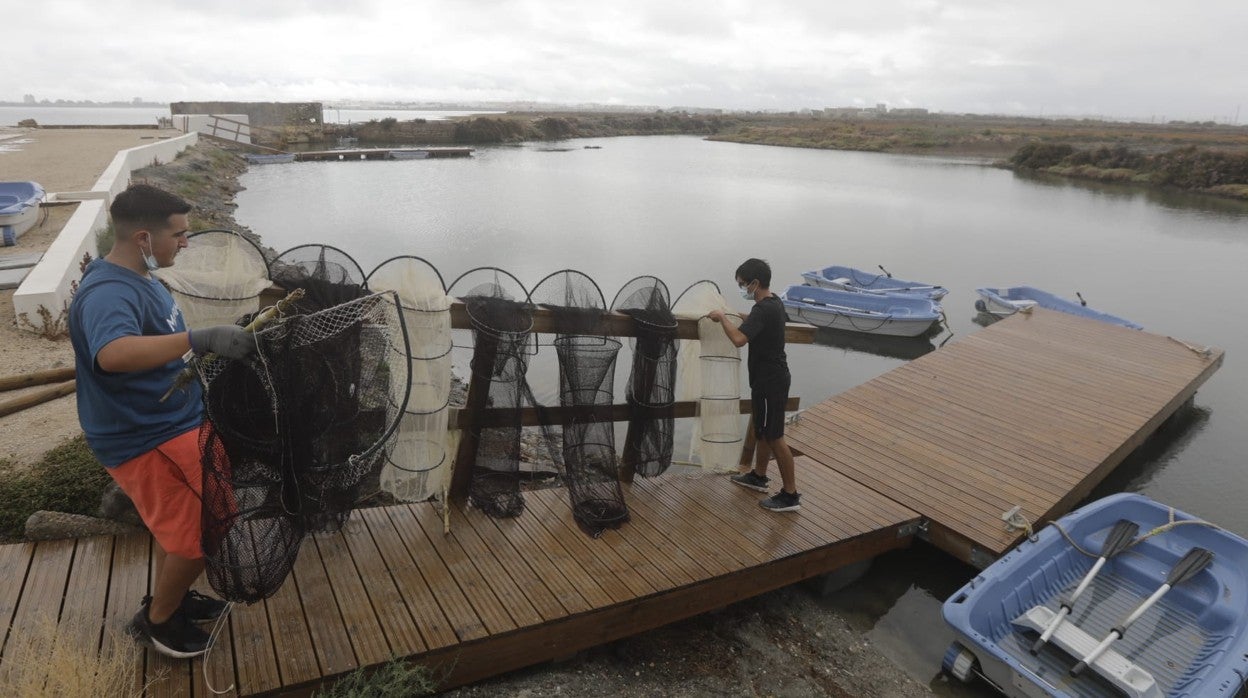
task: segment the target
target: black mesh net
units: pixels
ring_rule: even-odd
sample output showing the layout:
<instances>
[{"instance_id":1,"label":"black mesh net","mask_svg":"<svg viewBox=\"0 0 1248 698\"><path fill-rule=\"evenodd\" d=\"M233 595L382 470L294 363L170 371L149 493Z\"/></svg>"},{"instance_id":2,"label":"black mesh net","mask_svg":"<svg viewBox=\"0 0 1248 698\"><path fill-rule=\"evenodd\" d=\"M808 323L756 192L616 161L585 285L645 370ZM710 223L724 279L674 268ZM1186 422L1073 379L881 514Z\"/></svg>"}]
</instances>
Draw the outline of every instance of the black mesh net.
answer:
<instances>
[{"instance_id":1,"label":"black mesh net","mask_svg":"<svg viewBox=\"0 0 1248 698\"><path fill-rule=\"evenodd\" d=\"M365 275L355 260L340 249L328 245L310 244L291 248L275 258L269 266L269 275L272 282L288 291L298 288L304 291L304 296L296 305L300 312L311 313L342 304L365 295Z\"/></svg>"},{"instance_id":2,"label":"black mesh net","mask_svg":"<svg viewBox=\"0 0 1248 698\"><path fill-rule=\"evenodd\" d=\"M606 303L601 291L593 280L581 272L565 270L550 275L536 286L531 296L532 301L551 312L551 329L556 335L554 342L558 358L560 383L559 399L561 407L571 410L570 419L565 422L562 431L563 476L569 491L573 513L578 524L589 534L596 535L609 528L618 527L628 520L628 512L619 482L613 423L609 417L613 399L615 362L622 343L605 335Z\"/></svg>"},{"instance_id":3,"label":"black mesh net","mask_svg":"<svg viewBox=\"0 0 1248 698\"><path fill-rule=\"evenodd\" d=\"M203 545L210 585L227 600L250 603L274 594L290 571L304 534L340 528L357 500L363 483L375 479L386 458L407 399L409 382L406 338L398 298L391 292L359 298L315 313L295 315L271 323L257 333L258 352L242 362L216 358L198 361L199 375L205 389L207 420L201 435L203 466Z\"/></svg>"},{"instance_id":4,"label":"black mesh net","mask_svg":"<svg viewBox=\"0 0 1248 698\"><path fill-rule=\"evenodd\" d=\"M474 382L488 381L488 391L483 394L469 394L465 412L473 424L468 437L476 440L476 456L472 464L469 499L473 505L492 517L515 517L523 511L524 503L520 493L521 415L522 398L527 389L525 378L528 362L528 345L532 328L532 307L527 301L527 292L516 278L498 268L478 268L465 273L452 283L448 293L459 298L464 303L472 328L474 348L470 366ZM488 407L504 410L502 418L483 424L482 412Z\"/></svg>"},{"instance_id":5,"label":"black mesh net","mask_svg":"<svg viewBox=\"0 0 1248 698\"><path fill-rule=\"evenodd\" d=\"M675 385L677 352L676 321L671 310L668 290L661 280L651 276L640 276L627 283L617 294L611 309L629 315L634 321L633 359L625 396L630 409L628 431L622 455L626 464L632 464L635 472L645 477L653 477L667 470L671 464L673 450Z\"/></svg>"}]
</instances>

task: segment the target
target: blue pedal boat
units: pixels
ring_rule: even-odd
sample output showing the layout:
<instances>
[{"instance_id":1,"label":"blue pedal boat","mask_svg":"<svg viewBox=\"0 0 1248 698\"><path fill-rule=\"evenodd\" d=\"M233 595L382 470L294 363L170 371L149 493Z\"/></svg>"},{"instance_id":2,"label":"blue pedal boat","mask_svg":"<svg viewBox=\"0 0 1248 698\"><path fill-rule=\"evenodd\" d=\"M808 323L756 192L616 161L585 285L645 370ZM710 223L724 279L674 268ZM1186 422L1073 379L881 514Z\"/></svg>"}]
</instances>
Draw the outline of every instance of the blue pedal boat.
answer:
<instances>
[{"instance_id":1,"label":"blue pedal boat","mask_svg":"<svg viewBox=\"0 0 1248 698\"><path fill-rule=\"evenodd\" d=\"M906 295L938 301L949 293L943 286L903 280L891 277L886 274L878 274L844 266L829 266L820 270L803 272L802 277L806 285L849 291Z\"/></svg>"},{"instance_id":2,"label":"blue pedal boat","mask_svg":"<svg viewBox=\"0 0 1248 698\"><path fill-rule=\"evenodd\" d=\"M946 653L942 668L960 680L984 679L1005 695L1021 697L1051 696L1160 698L1235 697L1248 678L1248 540L1138 494L1118 494L1093 502L1060 519L991 565L946 601L942 613L957 637ZM1079 595L1078 587L1112 537L1111 531L1125 521L1140 526L1129 547L1109 557ZM1163 590L1162 586L1199 548L1212 554L1212 560ZM1077 677L1072 675L1083 657L1116 627L1126 627L1123 633ZM1065 602L1070 610L1047 642L1036 647L1042 633ZM1158 597L1153 606L1143 603L1150 595Z\"/></svg>"},{"instance_id":3,"label":"blue pedal boat","mask_svg":"<svg viewBox=\"0 0 1248 698\"><path fill-rule=\"evenodd\" d=\"M1071 301L1034 287L1026 286L1003 288L977 288L976 292L980 297L975 304L976 310L999 316L1028 311L1032 307L1037 306L1101 321L1133 329L1142 330L1142 326L1117 316L1095 310L1084 305L1080 302Z\"/></svg>"}]
</instances>

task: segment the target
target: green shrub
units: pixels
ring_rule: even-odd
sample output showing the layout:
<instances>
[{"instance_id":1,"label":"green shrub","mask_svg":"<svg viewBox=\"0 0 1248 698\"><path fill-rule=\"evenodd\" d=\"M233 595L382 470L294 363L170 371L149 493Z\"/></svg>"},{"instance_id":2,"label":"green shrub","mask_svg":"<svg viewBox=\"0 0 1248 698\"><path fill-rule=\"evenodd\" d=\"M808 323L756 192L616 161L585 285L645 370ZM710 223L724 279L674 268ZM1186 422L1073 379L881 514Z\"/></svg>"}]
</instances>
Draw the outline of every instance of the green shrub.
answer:
<instances>
[{"instance_id":1,"label":"green shrub","mask_svg":"<svg viewBox=\"0 0 1248 698\"><path fill-rule=\"evenodd\" d=\"M397 658L374 670L358 669L330 686L327 690L314 693L315 698L388 698L392 696L420 696L433 694L437 687L428 669L422 665L407 662Z\"/></svg>"},{"instance_id":2,"label":"green shrub","mask_svg":"<svg viewBox=\"0 0 1248 698\"><path fill-rule=\"evenodd\" d=\"M67 440L44 455L42 459L28 470L20 470L9 463L0 463L0 500L5 504L0 510L0 540L9 541L20 540L24 535L25 520L35 511L46 510L88 515L95 515L102 495L111 478L90 450L82 436Z\"/></svg>"},{"instance_id":3,"label":"green shrub","mask_svg":"<svg viewBox=\"0 0 1248 698\"><path fill-rule=\"evenodd\" d=\"M1041 169L1059 164L1067 157L1074 153L1074 148L1067 144L1029 143L1020 148L1009 160L1010 164L1021 169Z\"/></svg>"},{"instance_id":4,"label":"green shrub","mask_svg":"<svg viewBox=\"0 0 1248 698\"><path fill-rule=\"evenodd\" d=\"M104 228L95 232L98 254L99 257L105 257L111 250L115 241L115 230L111 218Z\"/></svg>"}]
</instances>

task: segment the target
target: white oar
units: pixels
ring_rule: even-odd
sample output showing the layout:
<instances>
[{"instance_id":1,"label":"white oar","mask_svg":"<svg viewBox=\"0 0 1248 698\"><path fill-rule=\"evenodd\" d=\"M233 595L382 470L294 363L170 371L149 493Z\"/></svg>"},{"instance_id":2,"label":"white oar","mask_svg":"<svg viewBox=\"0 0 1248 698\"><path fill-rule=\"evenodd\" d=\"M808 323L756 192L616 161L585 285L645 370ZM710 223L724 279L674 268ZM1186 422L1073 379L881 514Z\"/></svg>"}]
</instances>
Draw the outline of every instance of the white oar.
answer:
<instances>
[{"instance_id":1,"label":"white oar","mask_svg":"<svg viewBox=\"0 0 1248 698\"><path fill-rule=\"evenodd\" d=\"M1115 641L1122 638L1127 628L1174 586L1193 577L1211 563L1214 557L1211 551L1201 548L1192 548L1174 567L1168 575L1166 581L1146 600L1141 604L1120 624L1111 630L1099 645L1070 670L1071 676L1077 676L1092 663Z\"/></svg>"},{"instance_id":2,"label":"white oar","mask_svg":"<svg viewBox=\"0 0 1248 698\"><path fill-rule=\"evenodd\" d=\"M1089 585L1092 580L1099 572L1107 560L1125 549L1133 540L1139 529L1139 524L1121 518L1114 526L1105 539L1100 555L1092 567L1069 597L1061 602L1059 610L1030 649L1031 654L1037 654L1043 645L1047 643L1067 615L1072 612L1073 605Z\"/></svg>"},{"instance_id":3,"label":"white oar","mask_svg":"<svg viewBox=\"0 0 1248 698\"><path fill-rule=\"evenodd\" d=\"M889 314L877 311L838 305L821 302L811 298L802 298L798 301L811 305L838 311L858 313L867 315L884 316L892 316Z\"/></svg>"}]
</instances>

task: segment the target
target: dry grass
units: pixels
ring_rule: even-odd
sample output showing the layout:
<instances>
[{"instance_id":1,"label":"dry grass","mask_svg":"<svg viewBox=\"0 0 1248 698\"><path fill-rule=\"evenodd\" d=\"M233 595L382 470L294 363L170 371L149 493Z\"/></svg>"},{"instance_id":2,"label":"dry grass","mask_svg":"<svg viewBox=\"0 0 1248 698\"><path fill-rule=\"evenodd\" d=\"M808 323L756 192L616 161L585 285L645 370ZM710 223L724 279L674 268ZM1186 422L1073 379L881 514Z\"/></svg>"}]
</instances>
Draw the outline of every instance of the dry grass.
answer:
<instances>
[{"instance_id":1,"label":"dry grass","mask_svg":"<svg viewBox=\"0 0 1248 698\"><path fill-rule=\"evenodd\" d=\"M50 617L41 622L11 629L3 654L3 663L0 667L0 695L22 698L40 698L48 695L63 698L83 698L101 696L138 696L142 694L141 678L143 649L131 639L118 632L107 630L103 652L98 649L98 626L92 623L71 621L59 626Z\"/></svg>"}]
</instances>

